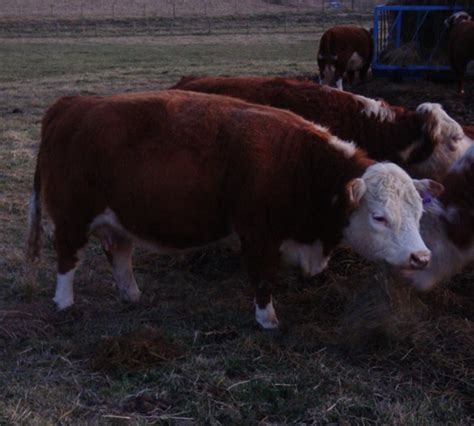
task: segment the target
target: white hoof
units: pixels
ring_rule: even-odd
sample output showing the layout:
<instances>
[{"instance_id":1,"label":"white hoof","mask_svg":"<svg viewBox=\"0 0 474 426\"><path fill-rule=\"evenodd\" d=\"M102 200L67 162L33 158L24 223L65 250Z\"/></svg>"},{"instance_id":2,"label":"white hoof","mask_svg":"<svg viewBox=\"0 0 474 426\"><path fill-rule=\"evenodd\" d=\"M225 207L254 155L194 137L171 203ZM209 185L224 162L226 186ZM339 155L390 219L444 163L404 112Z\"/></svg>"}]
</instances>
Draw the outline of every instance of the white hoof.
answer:
<instances>
[{"instance_id":1,"label":"white hoof","mask_svg":"<svg viewBox=\"0 0 474 426\"><path fill-rule=\"evenodd\" d=\"M138 290L120 292L120 297L122 301L127 302L134 303L138 303L140 299L141 295L141 291L137 289Z\"/></svg>"},{"instance_id":2,"label":"white hoof","mask_svg":"<svg viewBox=\"0 0 474 426\"><path fill-rule=\"evenodd\" d=\"M75 268L64 274L57 274L57 283L56 287L55 296L53 300L56 304L59 310L62 310L70 306L74 303L73 286L73 281L75 270Z\"/></svg>"},{"instance_id":3,"label":"white hoof","mask_svg":"<svg viewBox=\"0 0 474 426\"><path fill-rule=\"evenodd\" d=\"M62 299L56 296L53 299L58 309L59 310L63 310L73 305L75 303L74 302L73 298L64 298Z\"/></svg>"},{"instance_id":4,"label":"white hoof","mask_svg":"<svg viewBox=\"0 0 474 426\"><path fill-rule=\"evenodd\" d=\"M263 310L256 304L256 321L265 329L277 329L279 324L272 302L272 299Z\"/></svg>"}]
</instances>

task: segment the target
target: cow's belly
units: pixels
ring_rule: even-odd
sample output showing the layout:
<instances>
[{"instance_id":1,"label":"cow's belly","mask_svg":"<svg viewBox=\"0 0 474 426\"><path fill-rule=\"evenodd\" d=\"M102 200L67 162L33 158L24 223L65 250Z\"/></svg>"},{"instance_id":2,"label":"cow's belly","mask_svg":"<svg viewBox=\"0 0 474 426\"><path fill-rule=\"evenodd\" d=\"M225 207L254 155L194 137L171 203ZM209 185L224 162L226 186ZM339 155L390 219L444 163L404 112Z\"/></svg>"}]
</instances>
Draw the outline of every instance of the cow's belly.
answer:
<instances>
[{"instance_id":1,"label":"cow's belly","mask_svg":"<svg viewBox=\"0 0 474 426\"><path fill-rule=\"evenodd\" d=\"M200 229L198 234L177 235L175 244L169 236L163 241L158 234L152 232L146 233L147 224L141 224L138 232L130 227L126 227L119 219L116 213L111 208L106 208L103 212L94 218L89 227L90 233L98 237L103 246L107 246L108 242L117 237L126 238L141 246L156 252L160 254L169 255L184 253L198 249L217 243L224 243L230 247L234 247L239 244L237 235L230 229Z\"/></svg>"}]
</instances>

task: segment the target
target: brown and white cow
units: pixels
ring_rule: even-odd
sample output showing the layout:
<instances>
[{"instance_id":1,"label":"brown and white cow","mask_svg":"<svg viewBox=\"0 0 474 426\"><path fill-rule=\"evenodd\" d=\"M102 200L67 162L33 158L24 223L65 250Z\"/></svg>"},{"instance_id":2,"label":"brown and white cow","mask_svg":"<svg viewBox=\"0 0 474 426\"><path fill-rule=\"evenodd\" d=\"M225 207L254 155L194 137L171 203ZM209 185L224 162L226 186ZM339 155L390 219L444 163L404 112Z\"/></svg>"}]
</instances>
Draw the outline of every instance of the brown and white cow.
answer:
<instances>
[{"instance_id":1,"label":"brown and white cow","mask_svg":"<svg viewBox=\"0 0 474 426\"><path fill-rule=\"evenodd\" d=\"M253 102L289 110L305 118L328 128L331 133L344 140L352 141L358 146L366 150L370 157L379 161L386 160L397 163L405 169L414 177L441 180L453 162L462 155L472 143L471 139L465 135L461 126L447 114L439 104L423 103L414 111L399 107L389 105L383 101L370 99L310 82L270 77L185 77L172 88L227 95Z\"/></svg>"},{"instance_id":2,"label":"brown and white cow","mask_svg":"<svg viewBox=\"0 0 474 426\"><path fill-rule=\"evenodd\" d=\"M340 26L335 26L325 31L321 39L317 58L320 74L321 83L331 86L335 85L339 90L343 90L343 78L346 74L350 84L354 82L356 73L359 73L360 79L364 80L370 66L373 48L373 45L371 32L361 27L349 25L342 25Z\"/></svg>"},{"instance_id":3,"label":"brown and white cow","mask_svg":"<svg viewBox=\"0 0 474 426\"><path fill-rule=\"evenodd\" d=\"M448 43L448 53L451 66L456 76L458 87L458 91L460 94L464 94L464 79L467 66L470 61L474 61L474 22L469 14L465 12L457 12L444 21L449 30Z\"/></svg>"},{"instance_id":4,"label":"brown and white cow","mask_svg":"<svg viewBox=\"0 0 474 426\"><path fill-rule=\"evenodd\" d=\"M445 192L438 198L432 197L428 190L424 196L424 212L421 223L421 229L423 238L432 252L432 263L423 271L409 271L405 273L415 287L421 290L429 289L439 282L452 276L474 260L474 147L471 147L460 159L455 162L444 181Z\"/></svg>"},{"instance_id":5,"label":"brown and white cow","mask_svg":"<svg viewBox=\"0 0 474 426\"><path fill-rule=\"evenodd\" d=\"M382 260L401 268L424 268L429 264L430 254L419 234L419 222L422 212L421 198L415 187L422 190L439 185L430 180L414 181L399 167L390 163L374 163L352 144L341 141L325 130L287 111L247 103L233 98L180 91L164 91L102 97L92 96L60 98L47 112L44 119L30 206L28 256L31 262L40 255L41 209L43 205L55 225L55 247L58 259L57 285L54 300L61 310L73 304L73 278L83 249L91 233L98 236L112 266L114 278L123 299L136 302L140 295L132 270L132 242L142 243L166 254L206 245L236 232L241 241L243 258L256 291L256 319L265 328L275 328L278 322L272 303L271 291L281 258L300 266L308 276L324 270L333 247L345 242L369 259Z\"/></svg>"}]
</instances>

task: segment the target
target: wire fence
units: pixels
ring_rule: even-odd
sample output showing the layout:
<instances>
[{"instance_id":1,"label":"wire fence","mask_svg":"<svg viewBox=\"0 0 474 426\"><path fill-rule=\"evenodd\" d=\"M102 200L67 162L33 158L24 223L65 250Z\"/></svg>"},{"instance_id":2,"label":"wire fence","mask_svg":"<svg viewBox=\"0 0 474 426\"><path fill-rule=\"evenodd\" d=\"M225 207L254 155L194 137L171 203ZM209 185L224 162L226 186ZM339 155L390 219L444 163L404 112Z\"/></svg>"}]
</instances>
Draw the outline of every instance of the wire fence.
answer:
<instances>
[{"instance_id":1,"label":"wire fence","mask_svg":"<svg viewBox=\"0 0 474 426\"><path fill-rule=\"evenodd\" d=\"M319 31L329 23L333 22L365 25L369 23L374 7L383 0L205 0L150 0L137 2L132 0L14 0L0 0L0 37L92 37L129 36L151 34L155 36L176 35L234 34L312 32L317 27Z\"/></svg>"},{"instance_id":2,"label":"wire fence","mask_svg":"<svg viewBox=\"0 0 474 426\"><path fill-rule=\"evenodd\" d=\"M241 15L250 15L270 13L305 12L355 10L366 10L384 2L380 0L143 0L139 1L129 0L13 0L0 0L0 19L11 18L81 18L155 17L173 17Z\"/></svg>"}]
</instances>

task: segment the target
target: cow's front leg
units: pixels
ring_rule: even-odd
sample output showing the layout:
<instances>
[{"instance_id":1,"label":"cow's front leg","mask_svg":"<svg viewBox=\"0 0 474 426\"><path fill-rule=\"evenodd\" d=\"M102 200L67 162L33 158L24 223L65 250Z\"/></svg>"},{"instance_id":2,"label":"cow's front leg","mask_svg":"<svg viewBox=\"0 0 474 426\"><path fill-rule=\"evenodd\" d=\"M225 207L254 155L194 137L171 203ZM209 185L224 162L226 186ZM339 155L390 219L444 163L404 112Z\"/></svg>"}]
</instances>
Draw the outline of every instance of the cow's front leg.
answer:
<instances>
[{"instance_id":1,"label":"cow's front leg","mask_svg":"<svg viewBox=\"0 0 474 426\"><path fill-rule=\"evenodd\" d=\"M257 322L265 329L274 329L278 328L279 322L277 318L273 303L271 291L271 286L262 283L256 288L255 307L255 317Z\"/></svg>"},{"instance_id":2,"label":"cow's front leg","mask_svg":"<svg viewBox=\"0 0 474 426\"><path fill-rule=\"evenodd\" d=\"M254 242L248 242L242 241L242 253L244 257L248 271L250 280L255 290L255 313L256 321L265 329L277 329L279 324L273 304L272 293L273 282L274 283L280 260L280 254L278 248L278 244L268 244L263 247Z\"/></svg>"},{"instance_id":3,"label":"cow's front leg","mask_svg":"<svg viewBox=\"0 0 474 426\"><path fill-rule=\"evenodd\" d=\"M345 71L345 66L342 66L339 64L336 65L335 76L335 85L337 89L342 91L343 89L343 78Z\"/></svg>"},{"instance_id":4,"label":"cow's front leg","mask_svg":"<svg viewBox=\"0 0 474 426\"><path fill-rule=\"evenodd\" d=\"M135 303L139 301L141 293L138 287L133 273L132 264L132 254L133 246L131 240L114 233L108 233L100 236L102 246L112 267L113 276L122 300Z\"/></svg>"}]
</instances>

